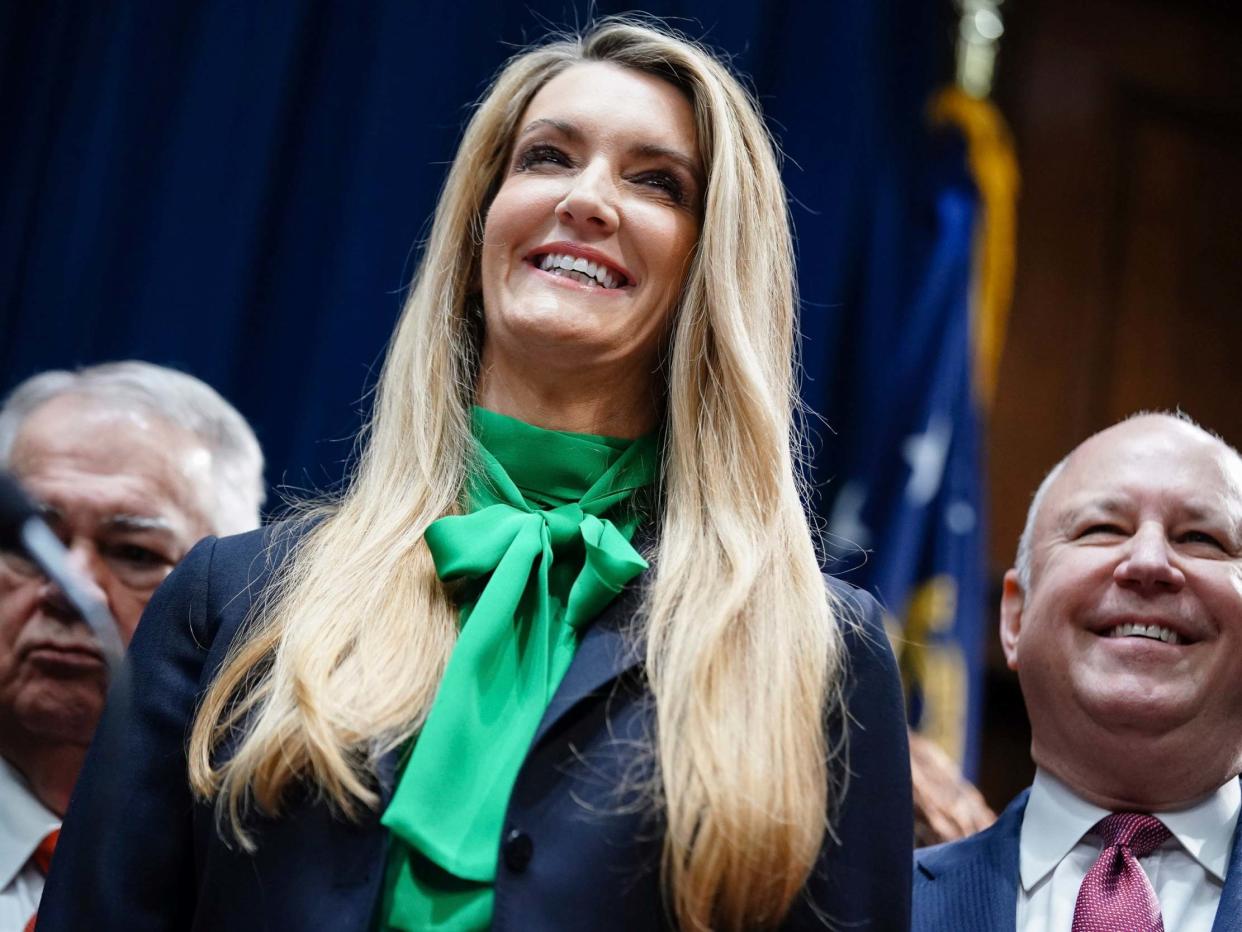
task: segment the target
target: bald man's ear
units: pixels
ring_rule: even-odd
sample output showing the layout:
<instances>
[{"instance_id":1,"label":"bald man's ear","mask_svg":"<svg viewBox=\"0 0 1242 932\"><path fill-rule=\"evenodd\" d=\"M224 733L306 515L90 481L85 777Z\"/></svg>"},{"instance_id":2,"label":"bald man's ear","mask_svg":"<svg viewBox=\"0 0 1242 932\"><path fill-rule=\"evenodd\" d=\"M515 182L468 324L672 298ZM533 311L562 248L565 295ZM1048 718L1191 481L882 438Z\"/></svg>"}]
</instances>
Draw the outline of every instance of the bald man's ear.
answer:
<instances>
[{"instance_id":1,"label":"bald man's ear","mask_svg":"<svg viewBox=\"0 0 1242 932\"><path fill-rule=\"evenodd\" d=\"M1004 575L1000 615L1000 639L1008 667L1013 670L1018 670L1018 646L1025 600L1025 593L1020 584L1016 570L1011 569Z\"/></svg>"}]
</instances>

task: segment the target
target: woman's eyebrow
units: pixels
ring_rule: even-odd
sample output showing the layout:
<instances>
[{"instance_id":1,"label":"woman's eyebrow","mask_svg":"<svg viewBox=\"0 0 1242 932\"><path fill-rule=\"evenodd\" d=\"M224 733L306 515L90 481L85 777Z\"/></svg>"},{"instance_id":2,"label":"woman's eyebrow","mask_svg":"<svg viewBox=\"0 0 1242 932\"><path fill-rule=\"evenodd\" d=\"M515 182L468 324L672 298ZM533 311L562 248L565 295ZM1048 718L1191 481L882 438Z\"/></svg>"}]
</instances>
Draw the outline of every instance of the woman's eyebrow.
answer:
<instances>
[{"instance_id":1,"label":"woman's eyebrow","mask_svg":"<svg viewBox=\"0 0 1242 932\"><path fill-rule=\"evenodd\" d=\"M572 141L580 141L583 137L582 131L574 124L565 121L548 118L539 118L526 125L518 134L519 138L526 136L537 130L551 128Z\"/></svg>"},{"instance_id":2,"label":"woman's eyebrow","mask_svg":"<svg viewBox=\"0 0 1242 932\"><path fill-rule=\"evenodd\" d=\"M649 143L637 145L631 150L633 154L647 158L665 158L677 164L692 176L696 181L702 183L701 170L696 160L691 158L681 151L656 144Z\"/></svg>"},{"instance_id":3,"label":"woman's eyebrow","mask_svg":"<svg viewBox=\"0 0 1242 932\"><path fill-rule=\"evenodd\" d=\"M697 181L702 182L701 170L696 160L679 150L654 143L643 143L633 147L630 152L637 156L649 158L665 158L677 164L690 174ZM521 138L543 129L551 129L573 142L580 142L584 137L583 131L575 124L567 121L550 118L539 118L532 121L523 128L517 136Z\"/></svg>"}]
</instances>

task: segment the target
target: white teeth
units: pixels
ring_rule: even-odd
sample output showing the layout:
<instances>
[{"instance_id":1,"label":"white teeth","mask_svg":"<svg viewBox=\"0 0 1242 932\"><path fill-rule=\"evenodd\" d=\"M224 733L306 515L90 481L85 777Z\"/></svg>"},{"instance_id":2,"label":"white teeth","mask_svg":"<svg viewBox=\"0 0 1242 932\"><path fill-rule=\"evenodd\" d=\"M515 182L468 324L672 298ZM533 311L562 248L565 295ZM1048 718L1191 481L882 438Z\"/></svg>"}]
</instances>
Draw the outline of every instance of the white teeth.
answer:
<instances>
[{"instance_id":1,"label":"white teeth","mask_svg":"<svg viewBox=\"0 0 1242 932\"><path fill-rule=\"evenodd\" d=\"M575 272L583 275L606 288L613 289L618 287L619 283L618 277L602 264L592 262L583 258L551 253L547 253L538 259L538 267L544 271L562 270L568 272Z\"/></svg>"},{"instance_id":2,"label":"white teeth","mask_svg":"<svg viewBox=\"0 0 1242 932\"><path fill-rule=\"evenodd\" d=\"M549 273L561 277L569 278L582 284L595 288L601 288L603 287L599 282L583 273L575 270L566 270L559 268L552 268Z\"/></svg>"},{"instance_id":3,"label":"white teeth","mask_svg":"<svg viewBox=\"0 0 1242 932\"><path fill-rule=\"evenodd\" d=\"M1161 640L1166 643L1175 645L1181 643L1179 636L1169 628L1154 624L1147 624L1126 623L1117 626L1109 631L1108 636L1117 638L1135 636Z\"/></svg>"}]
</instances>

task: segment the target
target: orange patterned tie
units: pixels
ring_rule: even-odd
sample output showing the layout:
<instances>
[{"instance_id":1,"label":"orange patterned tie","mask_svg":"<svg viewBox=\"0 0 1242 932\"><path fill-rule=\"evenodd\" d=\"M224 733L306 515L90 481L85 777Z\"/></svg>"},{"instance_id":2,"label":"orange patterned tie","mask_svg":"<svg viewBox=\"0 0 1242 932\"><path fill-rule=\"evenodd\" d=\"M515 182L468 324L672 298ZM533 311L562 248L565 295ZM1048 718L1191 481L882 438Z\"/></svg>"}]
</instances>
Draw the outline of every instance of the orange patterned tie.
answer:
<instances>
[{"instance_id":1,"label":"orange patterned tie","mask_svg":"<svg viewBox=\"0 0 1242 932\"><path fill-rule=\"evenodd\" d=\"M57 828L48 833L39 844L32 855L30 860L45 878L48 874L54 850L61 830ZM34 932L37 913L28 920L23 932Z\"/></svg>"}]
</instances>

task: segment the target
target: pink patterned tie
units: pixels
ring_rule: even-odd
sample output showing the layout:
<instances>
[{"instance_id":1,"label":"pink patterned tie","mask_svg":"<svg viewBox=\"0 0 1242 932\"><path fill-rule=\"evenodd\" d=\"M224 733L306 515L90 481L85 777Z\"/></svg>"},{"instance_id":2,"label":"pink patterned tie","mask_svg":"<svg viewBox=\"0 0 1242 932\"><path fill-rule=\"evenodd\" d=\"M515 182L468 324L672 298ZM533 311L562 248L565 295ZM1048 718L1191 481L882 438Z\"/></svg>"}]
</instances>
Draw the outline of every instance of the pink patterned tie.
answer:
<instances>
[{"instance_id":1,"label":"pink patterned tie","mask_svg":"<svg viewBox=\"0 0 1242 932\"><path fill-rule=\"evenodd\" d=\"M1136 858L1147 856L1171 835L1170 831L1155 817L1144 813L1125 812L1111 814L1098 822L1091 831L1103 839L1105 847L1082 881L1075 908L1071 932L1116 932L1123 929L1127 932L1164 932L1159 903L1151 884Z\"/></svg>"}]
</instances>

